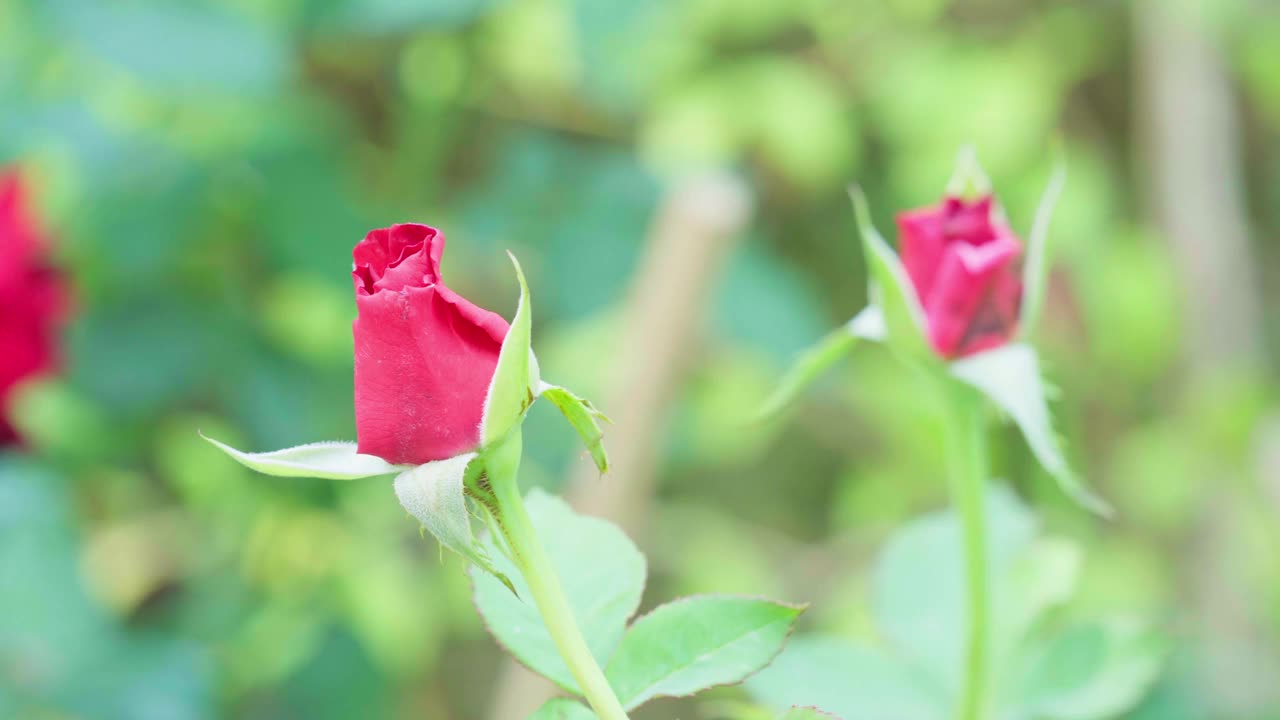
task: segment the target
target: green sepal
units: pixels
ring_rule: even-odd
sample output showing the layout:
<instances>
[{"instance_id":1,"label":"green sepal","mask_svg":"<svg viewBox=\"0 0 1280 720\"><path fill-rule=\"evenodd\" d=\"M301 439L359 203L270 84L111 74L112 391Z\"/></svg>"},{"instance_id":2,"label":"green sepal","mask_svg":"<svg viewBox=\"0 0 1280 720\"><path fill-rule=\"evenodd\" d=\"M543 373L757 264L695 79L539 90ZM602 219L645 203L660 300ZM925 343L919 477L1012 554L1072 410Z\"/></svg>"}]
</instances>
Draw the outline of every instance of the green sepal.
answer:
<instances>
[{"instance_id":1,"label":"green sepal","mask_svg":"<svg viewBox=\"0 0 1280 720\"><path fill-rule=\"evenodd\" d=\"M898 257L872 223L865 196L857 186L850 188L850 195L860 229L864 251L871 278L871 297L883 316L887 342L891 348L907 359L935 365L938 361L925 336L925 316L913 286Z\"/></svg>"},{"instance_id":2,"label":"green sepal","mask_svg":"<svg viewBox=\"0 0 1280 720\"><path fill-rule=\"evenodd\" d=\"M861 339L876 342L885 342L887 338L887 331L883 313L880 308L871 304L860 312L846 324L845 329L852 335Z\"/></svg>"},{"instance_id":3,"label":"green sepal","mask_svg":"<svg viewBox=\"0 0 1280 720\"><path fill-rule=\"evenodd\" d=\"M803 351L783 377L777 387L757 413L757 420L765 420L775 415L788 405L810 384L837 362L847 356L855 346L858 338L849 332L846 325L830 332L816 344Z\"/></svg>"},{"instance_id":4,"label":"green sepal","mask_svg":"<svg viewBox=\"0 0 1280 720\"><path fill-rule=\"evenodd\" d=\"M244 466L261 473L279 477L309 477L325 479L348 480L392 474L406 470L409 466L391 464L379 457L356 453L357 444L352 442L318 442L270 452L256 453L243 452L199 433L201 437Z\"/></svg>"},{"instance_id":5,"label":"green sepal","mask_svg":"<svg viewBox=\"0 0 1280 720\"><path fill-rule=\"evenodd\" d=\"M992 190L992 184L989 177L981 166L975 147L971 144L966 144L958 150L952 176L947 183L945 191L947 195L954 197L969 198L991 194Z\"/></svg>"},{"instance_id":6,"label":"green sepal","mask_svg":"<svg viewBox=\"0 0 1280 720\"><path fill-rule=\"evenodd\" d=\"M1109 505L1086 486L1072 470L1066 460L1053 427L1036 351L1027 344L1015 343L963 358L950 364L949 369L952 376L978 390L1017 424L1034 455L1045 470L1053 476L1064 493L1080 505L1102 516L1110 516L1112 511Z\"/></svg>"},{"instance_id":7,"label":"green sepal","mask_svg":"<svg viewBox=\"0 0 1280 720\"><path fill-rule=\"evenodd\" d=\"M877 307L871 304L843 326L829 333L817 343L803 351L787 371L779 385L756 413L756 421L763 421L773 417L795 400L800 393L837 362L850 354L860 339L883 343L886 337L882 311Z\"/></svg>"},{"instance_id":8,"label":"green sepal","mask_svg":"<svg viewBox=\"0 0 1280 720\"><path fill-rule=\"evenodd\" d=\"M600 473L608 473L609 465L608 456L603 444L603 432L600 427L600 422L611 422L606 415L594 407L591 402L560 386L541 383L538 396L547 399L557 407L579 436L590 454Z\"/></svg>"},{"instance_id":9,"label":"green sepal","mask_svg":"<svg viewBox=\"0 0 1280 720\"><path fill-rule=\"evenodd\" d=\"M1027 241L1027 250L1023 271L1023 295L1019 321L1019 332L1022 338L1030 337L1039 319L1047 286L1049 262L1048 241L1048 230L1053 211L1065 185L1067 174L1066 166L1059 149L1051 175L1037 207Z\"/></svg>"},{"instance_id":10,"label":"green sepal","mask_svg":"<svg viewBox=\"0 0 1280 720\"><path fill-rule=\"evenodd\" d=\"M487 447L499 441L521 422L526 411L533 401L533 393L530 386L531 354L531 312L528 286L520 264L513 254L508 253L515 269L520 288L520 295L516 312L504 341L485 401L481 424L481 445Z\"/></svg>"},{"instance_id":11,"label":"green sepal","mask_svg":"<svg viewBox=\"0 0 1280 720\"><path fill-rule=\"evenodd\" d=\"M420 522L442 546L457 553L482 570L492 575L514 594L515 587L507 575L497 569L485 548L476 540L471 527L471 515L467 506L466 487L469 479L473 482L483 470L483 461L474 453L465 453L448 459L427 463L405 471L396 478L393 488L403 508Z\"/></svg>"}]
</instances>

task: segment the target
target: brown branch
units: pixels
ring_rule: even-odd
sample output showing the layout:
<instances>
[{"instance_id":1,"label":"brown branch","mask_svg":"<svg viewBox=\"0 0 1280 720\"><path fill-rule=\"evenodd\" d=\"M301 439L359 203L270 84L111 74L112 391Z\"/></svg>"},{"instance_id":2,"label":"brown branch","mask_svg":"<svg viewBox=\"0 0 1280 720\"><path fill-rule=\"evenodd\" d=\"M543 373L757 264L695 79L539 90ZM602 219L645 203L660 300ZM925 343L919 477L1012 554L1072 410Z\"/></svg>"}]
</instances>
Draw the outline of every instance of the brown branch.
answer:
<instances>
[{"instance_id":1,"label":"brown branch","mask_svg":"<svg viewBox=\"0 0 1280 720\"><path fill-rule=\"evenodd\" d=\"M1185 355L1191 384L1262 365L1261 314L1244 206L1239 141L1231 83L1221 53L1197 3L1169 0L1140 0L1133 5L1139 93L1139 133L1147 142L1145 157L1151 208L1173 255L1184 296ZM1233 469L1222 466L1203 480L1215 489L1204 504L1183 569L1203 648L1207 682L1217 714L1251 716L1280 699L1274 679L1280 671L1273 632L1268 631L1264 610L1233 565L1223 560L1241 552L1238 528L1245 508L1257 508L1256 498L1243 497Z\"/></svg>"},{"instance_id":2,"label":"brown branch","mask_svg":"<svg viewBox=\"0 0 1280 720\"><path fill-rule=\"evenodd\" d=\"M1144 159L1150 188L1148 200L1155 220L1169 244L1185 294L1186 356L1194 373L1214 372L1259 362L1261 315L1241 186L1242 176L1237 123L1230 81L1220 53L1193 4L1171 0L1143 0L1134 4L1137 41L1140 134L1146 141Z\"/></svg>"},{"instance_id":3,"label":"brown branch","mask_svg":"<svg viewBox=\"0 0 1280 720\"><path fill-rule=\"evenodd\" d=\"M632 535L643 531L653 490L656 455L667 408L683 377L691 351L696 347L708 288L714 285L730 242L746 223L750 204L745 190L739 183L725 176L710 176L687 182L671 192L661 207L647 242L647 251L634 278L626 306L624 326L614 360L610 388L600 405L614 421L606 435L612 470L601 479L589 463L580 463L571 481L569 495L571 503L582 512L611 519Z\"/></svg>"}]
</instances>

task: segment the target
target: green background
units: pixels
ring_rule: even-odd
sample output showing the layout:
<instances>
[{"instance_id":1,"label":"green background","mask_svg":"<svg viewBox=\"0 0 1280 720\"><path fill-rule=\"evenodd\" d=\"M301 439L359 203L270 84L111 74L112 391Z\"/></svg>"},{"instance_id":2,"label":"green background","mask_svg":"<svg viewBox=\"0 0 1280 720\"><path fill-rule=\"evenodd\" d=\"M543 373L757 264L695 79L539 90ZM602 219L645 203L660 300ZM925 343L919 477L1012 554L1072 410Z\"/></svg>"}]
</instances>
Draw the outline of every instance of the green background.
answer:
<instances>
[{"instance_id":1,"label":"green background","mask_svg":"<svg viewBox=\"0 0 1280 720\"><path fill-rule=\"evenodd\" d=\"M892 212L936 199L960 143L974 142L1015 227L1025 232L1051 166L1053 137L1063 138L1071 174L1052 229L1057 261L1039 341L1048 376L1061 390L1054 409L1076 467L1118 510L1108 522L1071 507L1008 427L996 432L996 470L1038 509L1048 527L1088 547L1082 586L1067 614L1129 613L1156 623L1177 641L1174 663L1140 718L1276 718L1280 653L1280 311L1280 11L1268 1L1203 2L1194 25L1217 46L1221 74L1180 79L1191 121L1213 110L1194 89L1205 84L1232 114L1224 175L1179 178L1196 198L1239 186L1249 274L1235 288L1255 309L1246 333L1254 348L1204 359L1205 316L1238 317L1232 299L1205 292L1157 221L1156 207L1177 201L1153 175L1152 69L1140 41L1150 17L1125 1L873 0L231 0L196 2L0 0L0 162L23 164L76 295L59 376L26 389L12 408L29 446L0 455L0 716L122 718L486 718L502 657L476 616L460 560L439 555L395 501L388 481L336 483L255 477L199 440L196 429L251 451L352 436L350 247L369 229L401 221L429 222L451 239L444 266L452 288L510 318L517 291L503 249L519 254L533 290L534 344L546 375L609 408L611 355L629 331L621 310L661 199L690 172L728 170L749 189L755 213L692 312L705 316L676 387L655 454L656 500L639 541L653 576L643 607L689 592L739 592L813 603L803 629L868 636L867 566L891 529L947 501L936 419L926 396L881 348L862 348L776 423L746 423L794 355L865 304L865 273L845 186L862 184L881 230L892 239ZM557 489L581 458L574 433L542 402L526 429L525 482ZM636 718L720 717L715 705L661 700ZM1207 267L1225 250L1218 236L1196 245ZM1205 141L1191 136L1172 146L1194 153Z\"/></svg>"}]
</instances>

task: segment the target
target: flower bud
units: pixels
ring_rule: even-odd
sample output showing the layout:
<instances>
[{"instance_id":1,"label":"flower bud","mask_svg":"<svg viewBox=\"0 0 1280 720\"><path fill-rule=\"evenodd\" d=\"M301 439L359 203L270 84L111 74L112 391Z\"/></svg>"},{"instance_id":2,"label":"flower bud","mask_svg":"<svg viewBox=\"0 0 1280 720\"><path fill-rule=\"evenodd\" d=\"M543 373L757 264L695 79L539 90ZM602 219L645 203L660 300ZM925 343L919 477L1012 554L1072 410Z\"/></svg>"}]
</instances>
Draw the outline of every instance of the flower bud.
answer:
<instances>
[{"instance_id":1,"label":"flower bud","mask_svg":"<svg viewBox=\"0 0 1280 720\"><path fill-rule=\"evenodd\" d=\"M1024 245L996 213L992 196L988 194L971 200L949 195L936 205L900 213L897 217L901 258L925 314L928 338L936 353L949 359L967 356L1008 343L1017 332L1023 285L1019 266Z\"/></svg>"},{"instance_id":2,"label":"flower bud","mask_svg":"<svg viewBox=\"0 0 1280 720\"><path fill-rule=\"evenodd\" d=\"M401 224L371 232L353 250L357 317L353 325L355 360L355 412L359 453L378 456L393 464L418 465L467 453L480 447L484 405L509 325L501 316L477 306L445 287L439 266L446 239L437 229L421 224Z\"/></svg>"}]
</instances>

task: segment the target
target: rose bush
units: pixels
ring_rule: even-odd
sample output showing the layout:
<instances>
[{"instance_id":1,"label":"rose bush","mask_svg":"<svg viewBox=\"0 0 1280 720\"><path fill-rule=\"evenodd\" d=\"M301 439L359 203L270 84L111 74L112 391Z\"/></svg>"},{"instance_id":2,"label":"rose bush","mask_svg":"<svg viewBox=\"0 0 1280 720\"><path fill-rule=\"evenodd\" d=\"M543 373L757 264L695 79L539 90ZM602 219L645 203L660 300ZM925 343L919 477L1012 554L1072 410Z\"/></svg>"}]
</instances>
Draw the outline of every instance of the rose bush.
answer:
<instances>
[{"instance_id":1,"label":"rose bush","mask_svg":"<svg viewBox=\"0 0 1280 720\"><path fill-rule=\"evenodd\" d=\"M453 457L478 448L486 397L509 325L501 316L473 304L445 286L439 266L445 243L444 235L434 228L419 224L399 224L369 232L353 250L355 291L358 315L353 325L355 348L355 406L358 452L383 458L392 464L415 465Z\"/></svg>"},{"instance_id":2,"label":"rose bush","mask_svg":"<svg viewBox=\"0 0 1280 720\"><path fill-rule=\"evenodd\" d=\"M46 261L47 239L39 227L29 206L26 187L17 170L0 171L0 445L16 441L17 435L7 416L7 409L12 392L20 382L53 369L58 363L58 329L66 304L66 293L61 277Z\"/></svg>"},{"instance_id":3,"label":"rose bush","mask_svg":"<svg viewBox=\"0 0 1280 720\"><path fill-rule=\"evenodd\" d=\"M473 304L445 287L439 268L444 236L425 224L400 224L370 232L352 251L357 314L353 325L357 442L319 442L267 453L246 453L211 439L214 444L247 467L278 477L310 476L346 480L395 474L394 491L402 506L441 543L472 562L476 605L496 638L522 662L588 703L594 714L576 701L558 698L534 715L586 714L606 720L627 720L629 711L656 697L687 695L717 685L737 683L769 663L781 649L803 607L753 598L702 596L671 603L628 625L643 595L645 560L620 530L597 519L581 519L534 493L528 509L517 478L523 450L521 424L531 403L544 396L564 414L602 473L609 467L599 422L606 418L588 402L567 389L542 381L532 349L530 291L517 259L510 255L521 292L512 322ZM477 543L471 522L486 519L491 536ZM538 536L542 532L556 539L547 550ZM563 587L558 575L567 571L573 582ZM676 631L686 626L698 629L692 635Z\"/></svg>"},{"instance_id":4,"label":"rose bush","mask_svg":"<svg viewBox=\"0 0 1280 720\"><path fill-rule=\"evenodd\" d=\"M1065 166L1058 164L1050 176L1024 243L1008 224L971 147L958 154L956 170L939 204L897 213L898 253L881 235L872 222L867 199L856 185L850 190L869 273L868 307L799 356L760 411L762 417L772 416L788 405L805 387L862 342L883 343L933 381L948 401L978 393L1018 425L1041 466L1056 479L1063 491L1081 505L1104 516L1110 513L1109 505L1089 489L1071 469L1054 430L1038 355L1029 338L1043 300L1048 267L1047 256L1049 222L1066 179Z\"/></svg>"}]
</instances>

